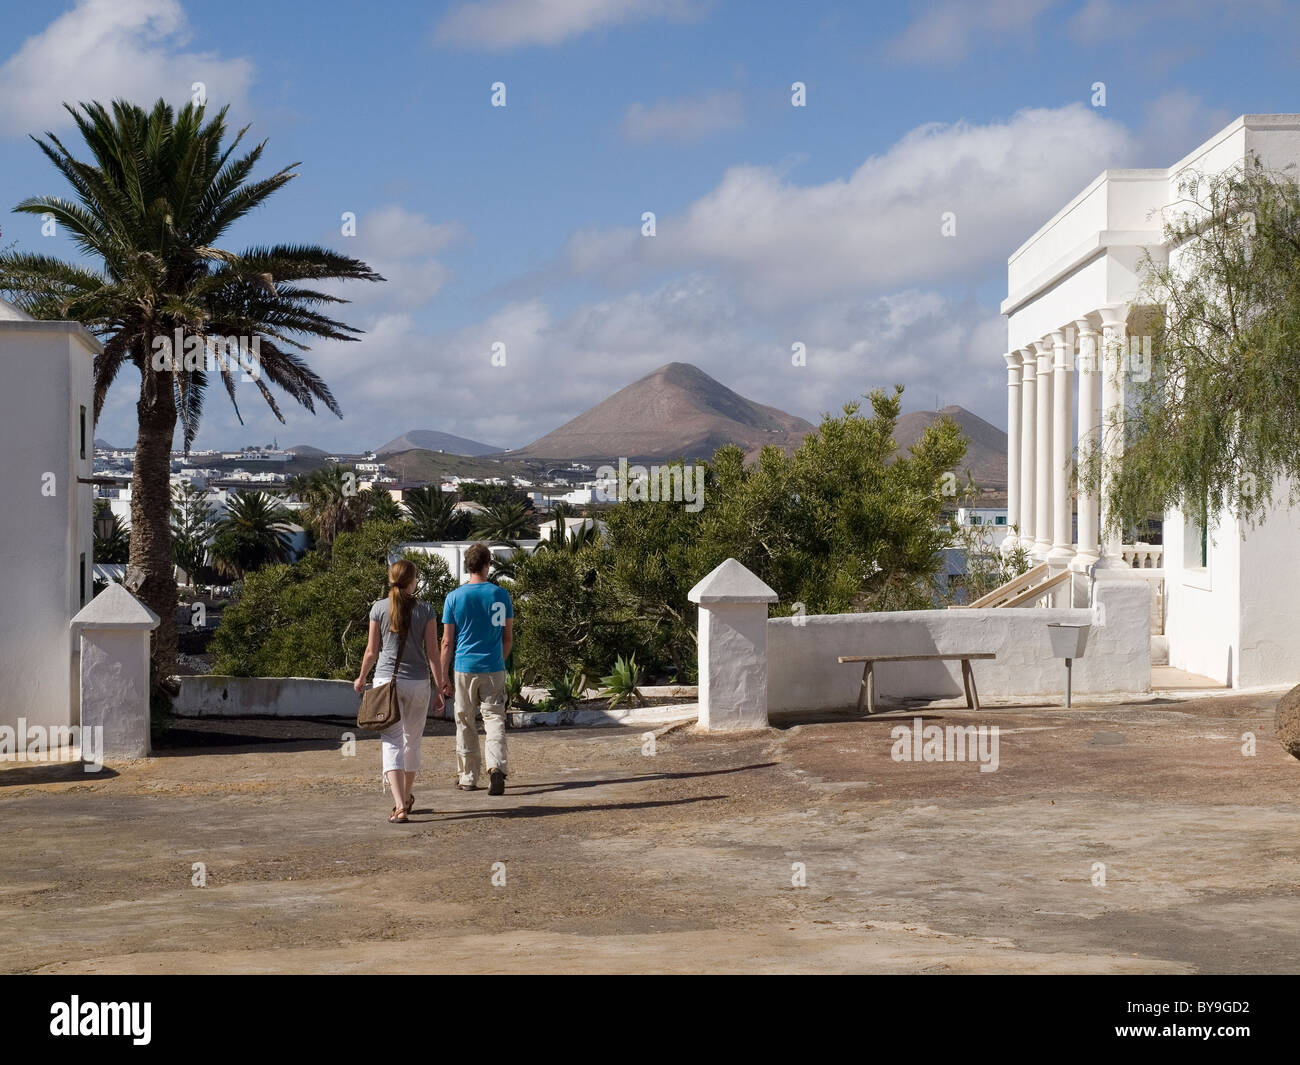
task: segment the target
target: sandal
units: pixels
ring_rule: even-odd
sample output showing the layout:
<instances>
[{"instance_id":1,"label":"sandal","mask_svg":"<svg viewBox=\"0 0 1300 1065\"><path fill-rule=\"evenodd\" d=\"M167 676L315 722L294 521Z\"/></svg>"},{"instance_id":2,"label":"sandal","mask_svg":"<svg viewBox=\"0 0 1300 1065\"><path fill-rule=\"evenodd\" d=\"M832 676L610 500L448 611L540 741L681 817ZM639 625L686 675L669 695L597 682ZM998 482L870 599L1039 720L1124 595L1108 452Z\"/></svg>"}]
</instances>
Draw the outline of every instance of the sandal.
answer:
<instances>
[{"instance_id":1,"label":"sandal","mask_svg":"<svg viewBox=\"0 0 1300 1065\"><path fill-rule=\"evenodd\" d=\"M395 806L392 815L388 818L388 822L394 824L405 824L409 823L406 810L401 809Z\"/></svg>"},{"instance_id":2,"label":"sandal","mask_svg":"<svg viewBox=\"0 0 1300 1065\"><path fill-rule=\"evenodd\" d=\"M408 799L404 808L406 813L410 813L414 804L414 794L413 791L408 797Z\"/></svg>"}]
</instances>

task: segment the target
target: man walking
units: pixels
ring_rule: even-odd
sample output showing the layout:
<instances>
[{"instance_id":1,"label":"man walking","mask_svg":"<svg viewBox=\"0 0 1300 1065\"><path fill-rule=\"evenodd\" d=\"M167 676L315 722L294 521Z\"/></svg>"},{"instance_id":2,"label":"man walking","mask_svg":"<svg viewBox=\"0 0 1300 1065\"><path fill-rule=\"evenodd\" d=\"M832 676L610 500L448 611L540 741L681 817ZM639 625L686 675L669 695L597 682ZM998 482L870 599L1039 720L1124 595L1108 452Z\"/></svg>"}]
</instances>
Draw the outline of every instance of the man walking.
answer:
<instances>
[{"instance_id":1,"label":"man walking","mask_svg":"<svg viewBox=\"0 0 1300 1065\"><path fill-rule=\"evenodd\" d=\"M481 710L486 736L486 757L490 796L503 795L507 773L505 662L511 651L513 635L513 605L508 591L488 581L491 554L485 545L477 542L465 551L464 562L470 574L469 581L448 595L443 612L442 664L444 671L443 695L454 696L459 790L476 790L483 763L475 723L476 712Z\"/></svg>"}]
</instances>

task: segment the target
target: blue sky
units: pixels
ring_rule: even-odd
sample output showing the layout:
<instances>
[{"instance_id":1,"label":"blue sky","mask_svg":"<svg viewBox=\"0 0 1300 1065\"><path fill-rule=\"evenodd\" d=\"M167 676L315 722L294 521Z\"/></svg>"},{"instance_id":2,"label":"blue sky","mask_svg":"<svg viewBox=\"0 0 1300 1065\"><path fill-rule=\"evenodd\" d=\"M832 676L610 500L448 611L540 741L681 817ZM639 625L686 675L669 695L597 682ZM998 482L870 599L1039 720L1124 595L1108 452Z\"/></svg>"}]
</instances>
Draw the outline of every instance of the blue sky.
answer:
<instances>
[{"instance_id":1,"label":"blue sky","mask_svg":"<svg viewBox=\"0 0 1300 1065\"><path fill-rule=\"evenodd\" d=\"M59 101L120 96L185 102L196 80L267 148L267 168L301 160L301 177L228 235L228 247L308 239L345 249L375 264L389 284L350 287L346 319L368 331L360 344L321 344L311 357L344 406L345 419L288 409L281 427L251 391L241 397L242 427L222 394L212 391L197 447L225 447L271 439L348 450L377 445L410 428L437 428L501 446L521 446L665 361L690 361L743 394L814 420L873 387L906 384L906 410L956 402L1003 425L1005 326L996 309L1005 292L1007 255L1105 166L1167 166L1240 113L1294 111L1300 20L1284 3L1006 1L901 5L653 0L488 0L456 4L122 0L81 0L77 3L5 4L0 68L0 243L74 254L62 238L41 238L39 220L7 212L23 196L66 192L26 133L69 129ZM136 379L121 376L97 432L114 443L132 440ZM956 212L957 236L940 236L942 212ZM790 106L794 81L807 84L807 107ZM342 212L357 213L357 236L340 234ZM640 235L642 212L656 212L656 236ZM506 108L491 107L492 83L506 84ZM807 345L807 366L791 366L792 343ZM1105 82L1106 107L1092 107L1093 83ZM505 343L506 366L492 365L492 344Z\"/></svg>"}]
</instances>

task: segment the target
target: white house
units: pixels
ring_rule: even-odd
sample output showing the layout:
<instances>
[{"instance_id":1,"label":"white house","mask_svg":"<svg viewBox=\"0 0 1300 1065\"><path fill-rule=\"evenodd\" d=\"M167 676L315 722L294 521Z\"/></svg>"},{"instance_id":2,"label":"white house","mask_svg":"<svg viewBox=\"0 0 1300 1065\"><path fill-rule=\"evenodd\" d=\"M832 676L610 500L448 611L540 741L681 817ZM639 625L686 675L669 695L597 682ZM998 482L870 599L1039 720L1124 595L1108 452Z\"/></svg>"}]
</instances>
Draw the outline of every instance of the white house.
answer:
<instances>
[{"instance_id":1,"label":"white house","mask_svg":"<svg viewBox=\"0 0 1300 1065\"><path fill-rule=\"evenodd\" d=\"M97 341L78 323L37 321L0 299L0 369L7 387L0 388L0 424L5 427L6 461L0 465L0 496L5 502L0 527L0 675L5 681L0 703L0 725L15 726L19 717L42 726L77 724L79 662L68 622L93 597L92 486L79 480L93 476L93 357L101 350Z\"/></svg>"},{"instance_id":2,"label":"white house","mask_svg":"<svg viewBox=\"0 0 1300 1065\"><path fill-rule=\"evenodd\" d=\"M1300 163L1300 114L1242 116L1168 169L1105 170L1019 248L1008 260L1008 296L1001 308L1008 321L1008 523L1019 530L1005 542L1022 544L1051 574L1069 570L1075 603L1090 595L1092 579L1140 579L1151 582L1158 615L1153 622L1172 665L1239 687L1300 681L1300 569L1293 563L1300 533L1300 515L1277 508L1260 527L1250 530L1231 514L1215 515L1205 539L1196 521L1174 511L1165 515L1163 545L1124 544L1115 536L1099 543L1100 505L1096 493L1080 486L1076 535L1070 473L1078 453L1101 446L1104 478L1122 459L1122 442L1111 426L1122 425L1128 374L1141 371L1140 309L1136 307L1143 255L1177 266L1178 252L1165 246L1162 220L1186 201L1179 185L1193 174L1209 176L1242 164L1254 154L1272 169Z\"/></svg>"}]
</instances>

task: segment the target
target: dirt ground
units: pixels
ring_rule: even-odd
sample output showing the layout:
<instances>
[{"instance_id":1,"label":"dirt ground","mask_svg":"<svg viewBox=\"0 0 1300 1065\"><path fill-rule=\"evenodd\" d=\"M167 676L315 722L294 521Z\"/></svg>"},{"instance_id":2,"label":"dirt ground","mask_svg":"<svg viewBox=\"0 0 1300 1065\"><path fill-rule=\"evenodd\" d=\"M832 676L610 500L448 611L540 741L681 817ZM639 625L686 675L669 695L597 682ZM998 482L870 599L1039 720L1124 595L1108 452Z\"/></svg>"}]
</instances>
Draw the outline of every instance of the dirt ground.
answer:
<instances>
[{"instance_id":1,"label":"dirt ground","mask_svg":"<svg viewBox=\"0 0 1300 1065\"><path fill-rule=\"evenodd\" d=\"M1272 693L1083 708L999 707L978 712L934 707L855 720L846 715L738 735L705 735L685 726L657 736L653 754L643 753L642 730L617 728L513 731L510 786L502 799L453 789L454 741L448 722L430 722L411 826L388 825L376 739L361 739L350 758L339 749L346 722L234 720L177 723L155 758L87 776L77 766L5 766L0 772L0 970L8 972L1063 972L1300 972L1300 766L1274 740ZM895 761L890 730L916 716L928 724L999 726L999 768L985 773L974 762ZM1247 731L1257 737L1254 757L1241 753ZM206 866L206 887L191 885L198 862Z\"/></svg>"}]
</instances>

